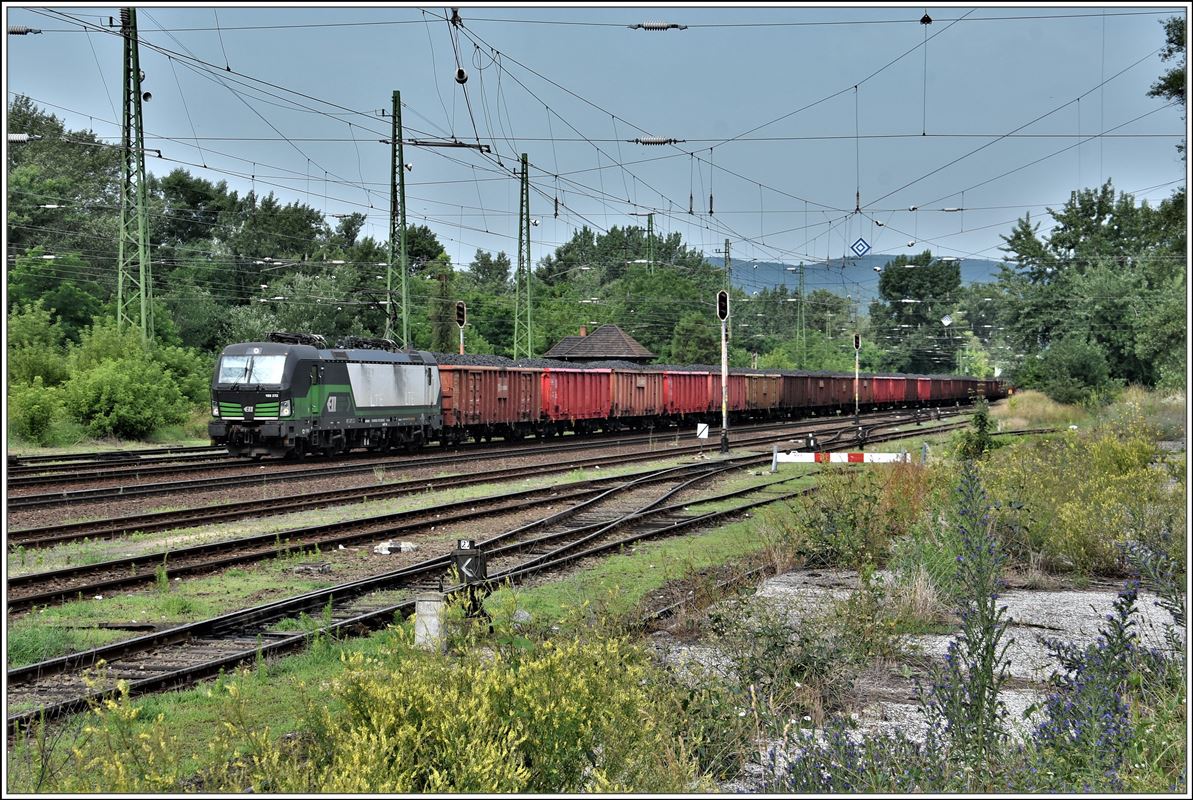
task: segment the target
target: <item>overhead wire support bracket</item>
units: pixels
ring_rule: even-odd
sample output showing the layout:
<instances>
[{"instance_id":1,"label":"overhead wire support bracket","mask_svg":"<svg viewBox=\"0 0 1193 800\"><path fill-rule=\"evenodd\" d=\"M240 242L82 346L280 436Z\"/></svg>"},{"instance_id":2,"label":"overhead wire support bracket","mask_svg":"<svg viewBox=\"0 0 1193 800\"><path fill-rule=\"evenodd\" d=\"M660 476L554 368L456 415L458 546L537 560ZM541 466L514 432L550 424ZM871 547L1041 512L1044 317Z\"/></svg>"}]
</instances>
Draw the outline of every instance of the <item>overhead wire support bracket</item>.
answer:
<instances>
[{"instance_id":1,"label":"overhead wire support bracket","mask_svg":"<svg viewBox=\"0 0 1193 800\"><path fill-rule=\"evenodd\" d=\"M490 145L478 143L468 143L457 140L443 141L411 139L405 142L411 146L430 147L449 147L475 149L483 153L487 154L491 153Z\"/></svg>"}]
</instances>

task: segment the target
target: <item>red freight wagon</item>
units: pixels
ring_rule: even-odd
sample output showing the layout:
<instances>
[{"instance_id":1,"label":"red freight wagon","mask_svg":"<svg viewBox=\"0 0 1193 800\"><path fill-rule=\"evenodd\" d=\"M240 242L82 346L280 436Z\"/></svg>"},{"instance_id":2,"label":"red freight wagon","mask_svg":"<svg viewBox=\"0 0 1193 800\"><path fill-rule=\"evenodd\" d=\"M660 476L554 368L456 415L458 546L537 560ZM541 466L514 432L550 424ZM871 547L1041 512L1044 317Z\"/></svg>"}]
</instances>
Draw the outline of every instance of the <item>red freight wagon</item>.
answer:
<instances>
[{"instance_id":1,"label":"red freight wagon","mask_svg":"<svg viewBox=\"0 0 1193 800\"><path fill-rule=\"evenodd\" d=\"M833 405L833 376L825 374L819 374L812 377L809 384L811 394L809 398L812 402L813 406L819 408L826 408Z\"/></svg>"},{"instance_id":2,"label":"red freight wagon","mask_svg":"<svg viewBox=\"0 0 1193 800\"><path fill-rule=\"evenodd\" d=\"M681 417L693 414L703 414L708 412L711 403L710 394L709 372L699 372L665 371L663 374L664 406L666 414ZM719 407L719 396L716 403Z\"/></svg>"},{"instance_id":3,"label":"red freight wagon","mask_svg":"<svg viewBox=\"0 0 1193 800\"><path fill-rule=\"evenodd\" d=\"M863 408L873 403L873 376L869 375L859 375L857 383L857 396L859 407Z\"/></svg>"},{"instance_id":4,"label":"red freight wagon","mask_svg":"<svg viewBox=\"0 0 1193 800\"><path fill-rule=\"evenodd\" d=\"M917 390L918 380L916 376L907 376L902 379L903 393L903 402L909 406L913 406L917 404Z\"/></svg>"},{"instance_id":5,"label":"red freight wagon","mask_svg":"<svg viewBox=\"0 0 1193 800\"><path fill-rule=\"evenodd\" d=\"M542 380L541 404L543 418L552 421L568 421L606 418L610 415L611 395L611 369L592 370L542 369Z\"/></svg>"},{"instance_id":6,"label":"red freight wagon","mask_svg":"<svg viewBox=\"0 0 1193 800\"><path fill-rule=\"evenodd\" d=\"M917 387L917 400L922 404L928 403L934 399L933 392L933 379L925 377L915 378Z\"/></svg>"},{"instance_id":7,"label":"red freight wagon","mask_svg":"<svg viewBox=\"0 0 1193 800\"><path fill-rule=\"evenodd\" d=\"M753 412L770 412L777 408L780 400L780 375L759 375L753 374L744 376L747 388L747 398L748 408Z\"/></svg>"},{"instance_id":8,"label":"red freight wagon","mask_svg":"<svg viewBox=\"0 0 1193 800\"><path fill-rule=\"evenodd\" d=\"M538 370L456 365L441 365L439 369L441 382L443 418L445 427L508 424L520 422L530 423L537 419L540 405Z\"/></svg>"},{"instance_id":9,"label":"red freight wagon","mask_svg":"<svg viewBox=\"0 0 1193 800\"><path fill-rule=\"evenodd\" d=\"M730 373L728 384L728 411L744 411L747 407L747 389L744 375ZM720 372L708 374L708 394L710 401L709 411L720 412L722 403L722 388Z\"/></svg>"},{"instance_id":10,"label":"red freight wagon","mask_svg":"<svg viewBox=\"0 0 1193 800\"><path fill-rule=\"evenodd\" d=\"M817 378L810 375L794 375L788 374L782 376L781 383L780 406L785 409L799 411L811 408L816 405L814 388Z\"/></svg>"},{"instance_id":11,"label":"red freight wagon","mask_svg":"<svg viewBox=\"0 0 1193 800\"><path fill-rule=\"evenodd\" d=\"M890 376L871 376L872 391L871 402L883 405L895 405L903 403L905 394L905 378Z\"/></svg>"},{"instance_id":12,"label":"red freight wagon","mask_svg":"<svg viewBox=\"0 0 1193 800\"><path fill-rule=\"evenodd\" d=\"M664 387L663 374L658 372L644 372L613 370L611 377L612 416L616 418L625 417L654 417L662 414L664 407Z\"/></svg>"},{"instance_id":13,"label":"red freight wagon","mask_svg":"<svg viewBox=\"0 0 1193 800\"><path fill-rule=\"evenodd\" d=\"M847 407L852 408L854 400L853 376L846 377L837 375L830 378L831 383L830 404L837 407Z\"/></svg>"}]
</instances>

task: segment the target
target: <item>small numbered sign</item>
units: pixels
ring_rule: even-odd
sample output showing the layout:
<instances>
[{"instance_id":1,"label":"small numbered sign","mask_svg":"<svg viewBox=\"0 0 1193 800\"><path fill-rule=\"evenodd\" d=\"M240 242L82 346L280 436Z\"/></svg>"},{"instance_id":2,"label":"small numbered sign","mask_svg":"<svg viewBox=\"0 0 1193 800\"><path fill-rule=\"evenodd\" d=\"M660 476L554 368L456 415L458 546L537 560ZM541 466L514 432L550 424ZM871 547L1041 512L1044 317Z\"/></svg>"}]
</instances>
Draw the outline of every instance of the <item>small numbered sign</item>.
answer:
<instances>
[{"instance_id":1,"label":"small numbered sign","mask_svg":"<svg viewBox=\"0 0 1193 800\"><path fill-rule=\"evenodd\" d=\"M709 432L710 424L697 424L697 437L701 439L705 439L709 438Z\"/></svg>"}]
</instances>

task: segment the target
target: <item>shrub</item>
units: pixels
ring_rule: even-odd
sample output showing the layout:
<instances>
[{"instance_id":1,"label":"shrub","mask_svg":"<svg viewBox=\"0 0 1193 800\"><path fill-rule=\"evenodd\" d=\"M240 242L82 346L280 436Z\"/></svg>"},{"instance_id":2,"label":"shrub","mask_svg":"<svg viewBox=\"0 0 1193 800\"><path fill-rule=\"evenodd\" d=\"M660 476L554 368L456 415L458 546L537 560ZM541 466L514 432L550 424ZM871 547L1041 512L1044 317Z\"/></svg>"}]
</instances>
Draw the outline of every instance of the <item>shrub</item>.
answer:
<instances>
[{"instance_id":1,"label":"shrub","mask_svg":"<svg viewBox=\"0 0 1193 800\"><path fill-rule=\"evenodd\" d=\"M170 376L181 393L189 402L206 407L210 399L210 389L213 367L213 358L197 351L175 346L161 346L153 349L152 357Z\"/></svg>"},{"instance_id":2,"label":"shrub","mask_svg":"<svg viewBox=\"0 0 1193 800\"><path fill-rule=\"evenodd\" d=\"M1180 485L1169 489L1167 474L1150 466L1156 451L1149 432L1141 426L1124 425L1018 442L993 452L981 466L984 480L997 505L995 516L1000 526L1018 539L1010 544L1017 557L1026 558L1038 553L1047 569L1122 576L1127 570L1119 547L1128 540L1155 541L1166 531L1183 530L1185 509Z\"/></svg>"},{"instance_id":3,"label":"shrub","mask_svg":"<svg viewBox=\"0 0 1193 800\"><path fill-rule=\"evenodd\" d=\"M1095 344L1074 335L1052 343L1037 359L1028 359L1017 378L1025 386L1038 388L1058 403L1073 404L1088 402L1113 389L1115 385L1110 376L1109 366L1104 351Z\"/></svg>"},{"instance_id":4,"label":"shrub","mask_svg":"<svg viewBox=\"0 0 1193 800\"><path fill-rule=\"evenodd\" d=\"M251 775L254 790L356 792L573 792L623 786L649 786L665 792L684 788L695 775L688 771L678 783L650 760L661 748L661 737L674 734L659 714L650 687L651 670L645 656L623 640L546 642L508 656L475 649L455 658L416 651L403 634L397 646L378 659L355 654L346 657L346 671L335 683L334 694L344 707L324 716L317 737L323 746L307 754L310 760L301 765L276 758L281 768L273 775L260 770Z\"/></svg>"},{"instance_id":5,"label":"shrub","mask_svg":"<svg viewBox=\"0 0 1193 800\"><path fill-rule=\"evenodd\" d=\"M1007 740L1006 709L999 695L1008 675L1006 607L996 603L1003 586L1000 576L1005 558L992 534L986 497L972 462L966 462L959 485L956 518L961 551L957 558L957 581L962 599L960 604L961 630L949 643L943 666L935 670L931 686L922 697L922 706L930 725L926 743L929 753L948 753L950 758L964 758L972 768L976 778L990 774L988 765Z\"/></svg>"},{"instance_id":6,"label":"shrub","mask_svg":"<svg viewBox=\"0 0 1193 800\"><path fill-rule=\"evenodd\" d=\"M9 385L9 422L11 431L21 438L44 446L51 443L56 426L61 423L64 413L62 393L58 388L44 386L40 375L29 385Z\"/></svg>"},{"instance_id":7,"label":"shrub","mask_svg":"<svg viewBox=\"0 0 1193 800\"><path fill-rule=\"evenodd\" d=\"M128 438L142 438L161 425L178 423L186 419L187 405L181 394L161 367L143 358L105 361L86 371L74 375L66 386L66 408L96 436L113 435Z\"/></svg>"},{"instance_id":8,"label":"shrub","mask_svg":"<svg viewBox=\"0 0 1193 800\"><path fill-rule=\"evenodd\" d=\"M991 424L988 403L983 399L979 399L975 404L974 413L972 421L972 429L959 432L957 436L957 456L964 460L973 460L982 458L988 450L994 449L995 444L991 435Z\"/></svg>"},{"instance_id":9,"label":"shrub","mask_svg":"<svg viewBox=\"0 0 1193 800\"><path fill-rule=\"evenodd\" d=\"M889 467L828 469L821 475L817 492L787 506L787 515L785 519L777 512L767 518L768 527L776 533L776 542L789 544L809 566L833 566L859 569L866 563L882 564L885 560L892 542L910 533L925 522L925 515L942 483L944 474L911 464L897 464Z\"/></svg>"},{"instance_id":10,"label":"shrub","mask_svg":"<svg viewBox=\"0 0 1193 800\"><path fill-rule=\"evenodd\" d=\"M69 375L63 347L65 336L60 326L51 320L51 312L40 303L25 304L9 316L7 327L8 340L7 363L9 382L30 384L39 377L46 386L57 385L64 381Z\"/></svg>"},{"instance_id":11,"label":"shrub","mask_svg":"<svg viewBox=\"0 0 1193 800\"><path fill-rule=\"evenodd\" d=\"M79 345L73 349L70 358L72 374L85 372L107 361L116 361L147 356L147 350L138 329L128 325L122 329L112 320L96 319L93 325L82 334Z\"/></svg>"}]
</instances>

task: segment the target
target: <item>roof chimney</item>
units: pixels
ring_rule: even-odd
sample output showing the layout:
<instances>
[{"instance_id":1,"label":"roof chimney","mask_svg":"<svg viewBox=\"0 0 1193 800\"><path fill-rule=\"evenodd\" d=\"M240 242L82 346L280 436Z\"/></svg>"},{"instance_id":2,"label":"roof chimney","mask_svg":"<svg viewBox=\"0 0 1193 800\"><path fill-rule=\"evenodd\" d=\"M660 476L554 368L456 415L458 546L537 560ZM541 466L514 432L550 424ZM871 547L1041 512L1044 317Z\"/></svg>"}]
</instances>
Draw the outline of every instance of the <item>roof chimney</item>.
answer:
<instances>
[{"instance_id":1,"label":"roof chimney","mask_svg":"<svg viewBox=\"0 0 1193 800\"><path fill-rule=\"evenodd\" d=\"M587 325L581 325L579 329L579 337L587 337Z\"/></svg>"}]
</instances>

